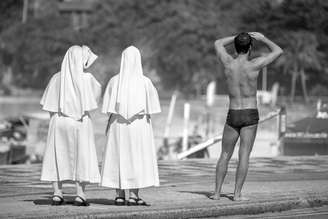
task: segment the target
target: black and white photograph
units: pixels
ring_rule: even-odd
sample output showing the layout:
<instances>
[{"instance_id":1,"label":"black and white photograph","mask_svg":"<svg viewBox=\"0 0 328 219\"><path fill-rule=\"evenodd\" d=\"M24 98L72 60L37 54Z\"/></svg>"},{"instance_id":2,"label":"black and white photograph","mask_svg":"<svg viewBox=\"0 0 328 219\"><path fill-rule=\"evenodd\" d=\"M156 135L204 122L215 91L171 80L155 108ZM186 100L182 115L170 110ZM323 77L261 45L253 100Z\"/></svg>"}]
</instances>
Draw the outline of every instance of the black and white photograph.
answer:
<instances>
[{"instance_id":1,"label":"black and white photograph","mask_svg":"<svg viewBox=\"0 0 328 219\"><path fill-rule=\"evenodd\" d=\"M0 0L0 218L91 218L192 219L196 218L251 219L309 219L328 219L328 1L322 0Z\"/></svg>"}]
</instances>

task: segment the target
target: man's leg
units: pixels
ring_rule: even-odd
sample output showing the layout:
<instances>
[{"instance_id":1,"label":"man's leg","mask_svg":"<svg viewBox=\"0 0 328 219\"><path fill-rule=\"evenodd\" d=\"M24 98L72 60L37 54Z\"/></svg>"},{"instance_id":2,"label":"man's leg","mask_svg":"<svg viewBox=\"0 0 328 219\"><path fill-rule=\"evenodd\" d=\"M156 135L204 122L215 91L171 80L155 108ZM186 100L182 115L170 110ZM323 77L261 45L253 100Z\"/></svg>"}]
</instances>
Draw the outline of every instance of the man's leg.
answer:
<instances>
[{"instance_id":1,"label":"man's leg","mask_svg":"<svg viewBox=\"0 0 328 219\"><path fill-rule=\"evenodd\" d=\"M239 136L239 133L234 129L233 128L226 124L224 128L222 140L222 148L221 155L218 161L216 168L216 176L215 193L209 198L213 199L217 199L216 200L220 199L221 190L224 179L226 175L229 161L232 155L237 141Z\"/></svg>"},{"instance_id":2,"label":"man's leg","mask_svg":"<svg viewBox=\"0 0 328 219\"><path fill-rule=\"evenodd\" d=\"M253 147L257 129L257 125L253 125L251 126L243 127L240 132L240 141L239 156L239 160L236 175L236 181L234 195L234 200L238 201L244 200L248 200L248 199L241 196L241 191L248 171L249 159L250 154Z\"/></svg>"}]
</instances>

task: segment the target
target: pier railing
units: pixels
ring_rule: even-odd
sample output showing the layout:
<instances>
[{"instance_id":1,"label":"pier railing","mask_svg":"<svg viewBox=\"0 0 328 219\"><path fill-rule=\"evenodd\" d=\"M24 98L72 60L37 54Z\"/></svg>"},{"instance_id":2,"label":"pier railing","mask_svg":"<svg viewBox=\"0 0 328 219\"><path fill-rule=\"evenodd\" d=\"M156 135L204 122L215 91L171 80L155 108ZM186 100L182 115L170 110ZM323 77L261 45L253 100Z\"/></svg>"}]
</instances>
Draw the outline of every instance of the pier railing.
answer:
<instances>
[{"instance_id":1,"label":"pier railing","mask_svg":"<svg viewBox=\"0 0 328 219\"><path fill-rule=\"evenodd\" d=\"M277 131L278 135L278 141L280 142L282 138L283 138L286 131L286 109L285 107L281 107L281 108L275 111L269 113L265 116L259 120L259 124L272 119L275 118L277 119L278 127ZM177 157L179 159L184 159L190 155L209 147L221 141L222 139L222 133L218 135L213 137L207 140L188 149L178 154Z\"/></svg>"}]
</instances>

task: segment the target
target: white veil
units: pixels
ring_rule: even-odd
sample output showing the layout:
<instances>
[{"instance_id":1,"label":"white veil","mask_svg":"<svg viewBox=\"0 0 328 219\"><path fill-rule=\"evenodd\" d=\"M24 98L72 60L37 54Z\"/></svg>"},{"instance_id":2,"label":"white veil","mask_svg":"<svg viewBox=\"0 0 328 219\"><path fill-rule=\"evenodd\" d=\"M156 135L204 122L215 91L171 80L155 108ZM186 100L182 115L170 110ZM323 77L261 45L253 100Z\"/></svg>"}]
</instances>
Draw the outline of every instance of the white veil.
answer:
<instances>
[{"instance_id":1,"label":"white veil","mask_svg":"<svg viewBox=\"0 0 328 219\"><path fill-rule=\"evenodd\" d=\"M96 100L90 93L88 88L89 86L85 79L87 75L83 71L84 67L89 67L94 62L97 57L87 46L79 47L81 46L73 46L68 49L61 64L61 71L53 76L48 85L44 93L40 102L44 110L52 112L60 112L67 116L71 117L77 120L81 119L85 112L97 108Z\"/></svg>"},{"instance_id":2,"label":"white veil","mask_svg":"<svg viewBox=\"0 0 328 219\"><path fill-rule=\"evenodd\" d=\"M112 113L119 114L127 120L139 113L151 114L160 112L161 111L157 92L149 79L143 75L140 52L135 46L131 46L122 51L120 70L119 74L113 77L109 82L106 89L103 101L102 113Z\"/></svg>"}]
</instances>

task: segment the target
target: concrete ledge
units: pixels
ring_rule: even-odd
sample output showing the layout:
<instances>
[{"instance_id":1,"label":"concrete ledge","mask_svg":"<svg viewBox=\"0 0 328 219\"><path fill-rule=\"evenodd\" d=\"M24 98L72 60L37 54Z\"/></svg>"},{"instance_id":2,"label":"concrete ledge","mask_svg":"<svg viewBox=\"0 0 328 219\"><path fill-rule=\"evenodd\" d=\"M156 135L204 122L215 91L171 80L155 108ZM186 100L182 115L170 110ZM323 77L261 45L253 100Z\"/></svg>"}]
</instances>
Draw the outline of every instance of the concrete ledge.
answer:
<instances>
[{"instance_id":1,"label":"concrete ledge","mask_svg":"<svg viewBox=\"0 0 328 219\"><path fill-rule=\"evenodd\" d=\"M259 158L251 160L250 169L243 191L244 195L251 200L246 202L235 202L230 200L233 189L236 163L232 160L223 188L224 196L218 201L210 200L207 196L212 193L216 160L192 160L165 162L159 162L161 187L141 189L140 196L152 205L150 207L138 206L114 206L115 191L95 185L89 185L86 192L91 205L90 207L75 207L70 204L75 196L75 189L73 185L64 185L64 194L67 204L57 207L49 205L52 189L50 183L44 183L39 181L41 165L0 166L0 218L188 218L242 215L249 215L317 207L328 205L328 157L283 157L281 158Z\"/></svg>"},{"instance_id":2,"label":"concrete ledge","mask_svg":"<svg viewBox=\"0 0 328 219\"><path fill-rule=\"evenodd\" d=\"M328 204L328 195L324 196L320 195L311 195L311 196L300 198L288 198L284 200L272 200L256 202L234 202L231 206L230 204L213 206L193 207L193 206L181 208L174 208L151 210L147 210L145 206L144 211L136 210L138 211L116 212L111 212L113 211L85 214L86 213L69 215L62 214L52 215L51 216L47 215L23 216L17 218L34 218L32 219L41 218L114 218L123 219L134 218L151 219L156 218L160 219L171 218L191 218L214 217L224 216L241 215L252 215L270 212L279 212L294 209L320 207Z\"/></svg>"}]
</instances>

